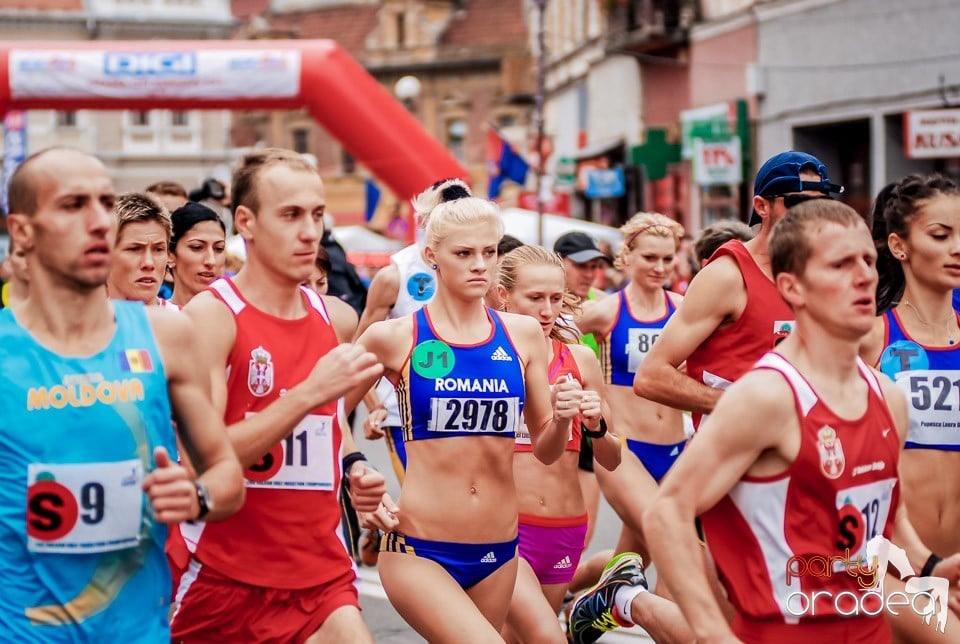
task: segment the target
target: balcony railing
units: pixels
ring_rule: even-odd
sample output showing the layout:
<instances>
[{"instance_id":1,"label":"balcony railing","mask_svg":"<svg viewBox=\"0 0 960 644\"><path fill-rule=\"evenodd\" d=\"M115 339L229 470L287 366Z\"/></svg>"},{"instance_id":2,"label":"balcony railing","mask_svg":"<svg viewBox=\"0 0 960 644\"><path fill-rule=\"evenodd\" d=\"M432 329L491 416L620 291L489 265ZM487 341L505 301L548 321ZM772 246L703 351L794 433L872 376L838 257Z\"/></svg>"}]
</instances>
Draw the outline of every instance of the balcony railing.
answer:
<instances>
[{"instance_id":1,"label":"balcony railing","mask_svg":"<svg viewBox=\"0 0 960 644\"><path fill-rule=\"evenodd\" d=\"M651 52L684 44L697 15L697 0L609 0L608 5L606 40L608 50L626 50L642 52Z\"/></svg>"}]
</instances>

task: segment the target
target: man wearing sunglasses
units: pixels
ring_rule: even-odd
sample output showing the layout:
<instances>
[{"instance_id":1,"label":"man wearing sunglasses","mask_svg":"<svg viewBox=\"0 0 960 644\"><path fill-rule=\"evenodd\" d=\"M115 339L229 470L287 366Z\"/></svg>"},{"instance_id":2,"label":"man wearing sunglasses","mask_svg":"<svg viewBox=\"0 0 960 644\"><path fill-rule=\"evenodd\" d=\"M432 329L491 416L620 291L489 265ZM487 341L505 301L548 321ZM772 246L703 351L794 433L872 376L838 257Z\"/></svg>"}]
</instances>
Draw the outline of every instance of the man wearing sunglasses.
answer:
<instances>
[{"instance_id":1,"label":"man wearing sunglasses","mask_svg":"<svg viewBox=\"0 0 960 644\"><path fill-rule=\"evenodd\" d=\"M750 241L731 240L718 249L690 286L682 303L637 372L634 387L639 396L693 412L695 427L699 427L704 415L710 413L723 390L750 368L757 359L786 336L792 327L793 315L773 284L767 245L774 224L782 218L790 207L807 200L828 198L843 191L842 187L829 182L825 165L812 155L788 150L767 160L756 175L750 226L761 225L758 234ZM686 360L686 374L676 368Z\"/></svg>"},{"instance_id":2,"label":"man wearing sunglasses","mask_svg":"<svg viewBox=\"0 0 960 644\"><path fill-rule=\"evenodd\" d=\"M756 175L750 226L760 225L758 234L750 241L731 240L719 248L691 282L683 300L638 369L633 386L636 395L693 413L694 426L698 428L725 390L790 332L795 317L773 283L768 247L772 229L790 207L807 200L828 198L843 191L841 186L829 182L826 165L811 155L797 151L786 151L766 160ZM592 625L577 631L576 643L592 642L613 623L639 623L656 639L693 640L693 636L678 611L661 598L643 592L639 567L625 565L606 572L598 585L582 596L573 609L570 620ZM618 606L614 620L603 620L603 614L612 612ZM713 585L719 587L714 574ZM685 370L678 369L685 362Z\"/></svg>"}]
</instances>

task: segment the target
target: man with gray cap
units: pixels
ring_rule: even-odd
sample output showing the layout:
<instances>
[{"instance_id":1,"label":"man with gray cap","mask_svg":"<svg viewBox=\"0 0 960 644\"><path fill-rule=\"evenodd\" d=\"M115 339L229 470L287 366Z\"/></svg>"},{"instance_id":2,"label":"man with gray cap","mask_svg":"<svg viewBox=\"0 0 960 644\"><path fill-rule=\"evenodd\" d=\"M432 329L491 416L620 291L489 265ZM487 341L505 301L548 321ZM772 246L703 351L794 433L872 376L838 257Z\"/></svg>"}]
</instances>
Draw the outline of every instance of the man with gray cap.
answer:
<instances>
[{"instance_id":1,"label":"man with gray cap","mask_svg":"<svg viewBox=\"0 0 960 644\"><path fill-rule=\"evenodd\" d=\"M725 390L789 333L794 323L794 314L780 295L773 281L768 245L772 229L791 207L810 199L829 199L843 187L829 182L825 165L810 154L789 150L767 160L756 175L750 225L760 224L759 233L747 243L734 239L721 246L692 281L683 300L638 369L634 382L635 394L653 401L693 412L694 427L698 428ZM665 604L663 599L646 592L639 568L611 565L598 584L576 602L570 617L572 641L578 644L595 641L603 631L636 623L644 627L656 641L691 641L695 638L674 604ZM710 583L716 588L718 584L714 573ZM685 372L678 369L686 361Z\"/></svg>"},{"instance_id":2,"label":"man with gray cap","mask_svg":"<svg viewBox=\"0 0 960 644\"><path fill-rule=\"evenodd\" d=\"M589 297L589 292L596 277L596 273L604 261L612 265L611 258L599 250L594 240L584 232L569 232L559 237L554 244L554 251L562 258L566 276L566 286L575 295L583 299L594 299Z\"/></svg>"}]
</instances>

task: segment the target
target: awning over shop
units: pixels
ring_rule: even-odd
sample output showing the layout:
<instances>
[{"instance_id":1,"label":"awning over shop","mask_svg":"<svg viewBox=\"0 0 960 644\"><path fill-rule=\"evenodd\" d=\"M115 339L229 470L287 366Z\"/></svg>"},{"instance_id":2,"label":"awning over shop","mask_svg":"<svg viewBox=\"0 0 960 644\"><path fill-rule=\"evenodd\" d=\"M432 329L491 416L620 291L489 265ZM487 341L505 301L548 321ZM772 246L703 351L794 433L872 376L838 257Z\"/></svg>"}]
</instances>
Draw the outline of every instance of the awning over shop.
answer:
<instances>
[{"instance_id":1,"label":"awning over shop","mask_svg":"<svg viewBox=\"0 0 960 644\"><path fill-rule=\"evenodd\" d=\"M600 143L580 149L566 156L577 161L596 158L608 154L624 147L625 142L622 138L604 143Z\"/></svg>"}]
</instances>

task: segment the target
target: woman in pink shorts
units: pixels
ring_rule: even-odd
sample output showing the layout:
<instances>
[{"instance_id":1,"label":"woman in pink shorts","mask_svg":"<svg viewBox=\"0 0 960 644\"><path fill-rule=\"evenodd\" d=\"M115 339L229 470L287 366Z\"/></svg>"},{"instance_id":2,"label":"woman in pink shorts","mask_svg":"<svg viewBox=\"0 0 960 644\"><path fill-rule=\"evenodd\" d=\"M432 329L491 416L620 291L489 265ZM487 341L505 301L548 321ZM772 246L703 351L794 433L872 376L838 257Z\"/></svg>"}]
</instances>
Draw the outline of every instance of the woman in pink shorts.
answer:
<instances>
[{"instance_id":1,"label":"woman in pink shorts","mask_svg":"<svg viewBox=\"0 0 960 644\"><path fill-rule=\"evenodd\" d=\"M540 322L550 355L549 378L551 385L569 378L578 381L584 389L578 418L574 420L564 456L550 466L544 465L532 455L529 435L524 426L517 430L514 469L519 506L519 543L520 565L503 636L507 642L566 642L556 619L562 600L582 554L587 526L587 513L577 474L580 441L584 432L593 438L594 459L609 471L620 465L621 441L609 431L610 415L602 396L604 385L599 363L591 349L578 344L578 337L565 327L555 325L565 301L565 276L562 262L558 255L539 246L522 246L505 254L500 265L498 293L503 310L533 317Z\"/></svg>"}]
</instances>

